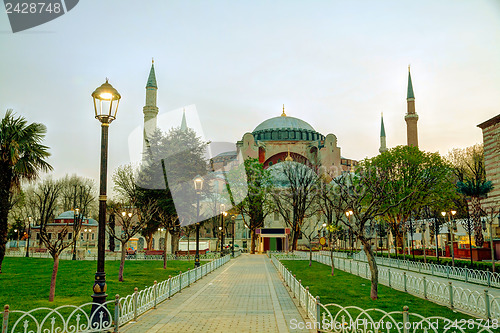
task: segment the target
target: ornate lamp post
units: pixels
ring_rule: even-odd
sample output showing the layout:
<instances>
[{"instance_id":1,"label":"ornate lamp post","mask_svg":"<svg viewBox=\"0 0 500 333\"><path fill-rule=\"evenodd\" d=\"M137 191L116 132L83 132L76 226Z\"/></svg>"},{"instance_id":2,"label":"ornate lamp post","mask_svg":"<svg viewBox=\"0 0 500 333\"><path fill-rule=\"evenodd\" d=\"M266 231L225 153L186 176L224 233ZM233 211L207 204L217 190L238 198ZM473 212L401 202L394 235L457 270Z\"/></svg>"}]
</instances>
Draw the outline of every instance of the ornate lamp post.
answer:
<instances>
[{"instance_id":1,"label":"ornate lamp post","mask_svg":"<svg viewBox=\"0 0 500 333\"><path fill-rule=\"evenodd\" d=\"M203 186L203 180L200 176L196 176L194 180L194 186L196 193L197 202L197 206L196 233L196 244L195 263L195 267L199 267L200 266L199 245L199 226L200 228L199 221L199 202L201 193Z\"/></svg>"},{"instance_id":2,"label":"ornate lamp post","mask_svg":"<svg viewBox=\"0 0 500 333\"><path fill-rule=\"evenodd\" d=\"M234 251L235 231L235 223L236 215L232 215L231 217L232 225L232 246L231 250L232 252L232 256L234 259Z\"/></svg>"},{"instance_id":3,"label":"ornate lamp post","mask_svg":"<svg viewBox=\"0 0 500 333\"><path fill-rule=\"evenodd\" d=\"M19 248L19 231L18 229L14 229L14 232L18 233L17 234L17 236L16 247Z\"/></svg>"},{"instance_id":4,"label":"ornate lamp post","mask_svg":"<svg viewBox=\"0 0 500 333\"><path fill-rule=\"evenodd\" d=\"M456 213L456 211L452 210L453 211L449 212L448 219L448 231L450 238L450 249L452 257L452 265L454 268L454 258L455 260L454 253L454 240L453 227L451 217L451 216L455 217L454 216ZM441 213L444 219L447 213L448 212L441 212Z\"/></svg>"},{"instance_id":5,"label":"ornate lamp post","mask_svg":"<svg viewBox=\"0 0 500 333\"><path fill-rule=\"evenodd\" d=\"M80 218L79 213L79 208L75 208L74 213L74 217L73 234L74 240L73 238L73 243L72 260L76 260L76 244L77 240L76 235L77 228L79 221Z\"/></svg>"},{"instance_id":6,"label":"ornate lamp post","mask_svg":"<svg viewBox=\"0 0 500 333\"><path fill-rule=\"evenodd\" d=\"M348 219L349 225L349 232L350 250L350 256L352 256L353 248L353 239L351 221L351 216L353 215L353 211L351 210L347 211L345 213Z\"/></svg>"},{"instance_id":7,"label":"ornate lamp post","mask_svg":"<svg viewBox=\"0 0 500 333\"><path fill-rule=\"evenodd\" d=\"M31 216L28 216L28 233L27 242L26 253L25 257L29 257L29 245L31 234Z\"/></svg>"},{"instance_id":8,"label":"ornate lamp post","mask_svg":"<svg viewBox=\"0 0 500 333\"><path fill-rule=\"evenodd\" d=\"M105 290L107 289L105 275L105 245L106 223L106 209L107 169L108 137L108 129L111 122L116 119L117 110L121 97L117 90L109 84L107 78L106 82L99 87L91 94L94 104L95 116L101 123L101 139L100 162L100 179L99 202L98 246L97 271L95 274L95 281L93 287L94 294L92 296L93 302L99 305L94 304L92 308L93 321L99 321L99 316L94 312L100 304L105 303L107 295ZM107 317L107 311L102 311L105 317ZM105 318L105 322L111 319Z\"/></svg>"},{"instance_id":9,"label":"ornate lamp post","mask_svg":"<svg viewBox=\"0 0 500 333\"><path fill-rule=\"evenodd\" d=\"M221 220L221 228L220 226L221 234L221 256L223 256L224 248L224 219L226 215L227 217L227 213L225 210L225 204L220 204Z\"/></svg>"}]
</instances>

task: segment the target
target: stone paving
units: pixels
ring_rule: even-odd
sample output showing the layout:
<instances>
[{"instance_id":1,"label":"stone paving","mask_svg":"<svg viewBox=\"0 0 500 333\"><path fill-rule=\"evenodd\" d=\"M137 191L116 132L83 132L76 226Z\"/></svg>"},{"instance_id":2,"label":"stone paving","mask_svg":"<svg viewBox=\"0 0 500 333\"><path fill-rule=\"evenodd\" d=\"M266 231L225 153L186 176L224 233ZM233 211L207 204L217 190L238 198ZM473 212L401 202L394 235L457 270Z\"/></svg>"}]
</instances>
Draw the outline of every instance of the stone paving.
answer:
<instances>
[{"instance_id":1,"label":"stone paving","mask_svg":"<svg viewBox=\"0 0 500 333\"><path fill-rule=\"evenodd\" d=\"M129 323L119 330L124 333L183 332L308 332L308 330L290 329L297 326L293 323L306 323L280 279L276 270L267 256L243 254L230 262L159 305L154 309L139 317L137 322Z\"/></svg>"}]
</instances>

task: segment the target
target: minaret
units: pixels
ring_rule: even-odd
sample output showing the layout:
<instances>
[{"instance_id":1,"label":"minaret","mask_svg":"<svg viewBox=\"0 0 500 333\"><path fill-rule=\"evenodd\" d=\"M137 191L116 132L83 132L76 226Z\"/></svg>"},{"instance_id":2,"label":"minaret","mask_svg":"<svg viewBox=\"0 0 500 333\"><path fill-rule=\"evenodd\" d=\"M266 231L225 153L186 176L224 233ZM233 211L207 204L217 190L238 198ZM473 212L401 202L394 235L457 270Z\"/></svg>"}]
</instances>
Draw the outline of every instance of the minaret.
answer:
<instances>
[{"instance_id":1,"label":"minaret","mask_svg":"<svg viewBox=\"0 0 500 333\"><path fill-rule=\"evenodd\" d=\"M415 101L412 84L410 72L410 66L408 66L409 73L408 76L407 104L407 112L405 116L405 120L407 124L407 146L413 146L418 148L418 137L417 122L419 118L415 111Z\"/></svg>"},{"instance_id":2,"label":"minaret","mask_svg":"<svg viewBox=\"0 0 500 333\"><path fill-rule=\"evenodd\" d=\"M143 108L144 118L144 128L143 153L147 152L146 151L147 145L147 139L153 134L157 127L157 117L159 110L157 106L157 89L158 89L155 75L154 64L154 60L152 60L152 64L148 79L146 86L146 102Z\"/></svg>"},{"instance_id":3,"label":"minaret","mask_svg":"<svg viewBox=\"0 0 500 333\"><path fill-rule=\"evenodd\" d=\"M382 153L388 150L386 144L386 137L384 124L383 119L383 113L381 113L381 124L380 141L380 145L379 152Z\"/></svg>"},{"instance_id":4,"label":"minaret","mask_svg":"<svg viewBox=\"0 0 500 333\"><path fill-rule=\"evenodd\" d=\"M183 110L183 114L180 128L181 131L186 131L188 127L187 128L187 123L185 114L185 110Z\"/></svg>"}]
</instances>

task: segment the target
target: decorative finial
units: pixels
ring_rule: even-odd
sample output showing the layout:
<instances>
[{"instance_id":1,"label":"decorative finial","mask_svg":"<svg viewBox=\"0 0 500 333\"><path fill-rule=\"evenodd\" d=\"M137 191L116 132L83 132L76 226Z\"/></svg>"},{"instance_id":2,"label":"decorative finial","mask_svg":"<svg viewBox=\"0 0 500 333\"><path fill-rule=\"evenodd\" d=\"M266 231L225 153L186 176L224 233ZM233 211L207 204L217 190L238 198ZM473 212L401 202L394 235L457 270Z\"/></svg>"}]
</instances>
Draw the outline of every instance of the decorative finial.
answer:
<instances>
[{"instance_id":1,"label":"decorative finial","mask_svg":"<svg viewBox=\"0 0 500 333\"><path fill-rule=\"evenodd\" d=\"M408 66L408 70L410 73L410 63Z\"/></svg>"},{"instance_id":2,"label":"decorative finial","mask_svg":"<svg viewBox=\"0 0 500 333\"><path fill-rule=\"evenodd\" d=\"M152 64L154 64L154 58L152 58Z\"/></svg>"},{"instance_id":3,"label":"decorative finial","mask_svg":"<svg viewBox=\"0 0 500 333\"><path fill-rule=\"evenodd\" d=\"M383 112L381 112L381 116L383 119Z\"/></svg>"},{"instance_id":4,"label":"decorative finial","mask_svg":"<svg viewBox=\"0 0 500 333\"><path fill-rule=\"evenodd\" d=\"M285 108L283 103L283 110L281 116L286 116L285 112Z\"/></svg>"},{"instance_id":5,"label":"decorative finial","mask_svg":"<svg viewBox=\"0 0 500 333\"><path fill-rule=\"evenodd\" d=\"M293 161L293 159L290 155L289 146L288 148L288 153L286 159L285 157L285 161L290 161L288 162Z\"/></svg>"},{"instance_id":6,"label":"decorative finial","mask_svg":"<svg viewBox=\"0 0 500 333\"><path fill-rule=\"evenodd\" d=\"M107 76L106 78L106 83L108 83L108 79L109 80Z\"/></svg>"}]
</instances>

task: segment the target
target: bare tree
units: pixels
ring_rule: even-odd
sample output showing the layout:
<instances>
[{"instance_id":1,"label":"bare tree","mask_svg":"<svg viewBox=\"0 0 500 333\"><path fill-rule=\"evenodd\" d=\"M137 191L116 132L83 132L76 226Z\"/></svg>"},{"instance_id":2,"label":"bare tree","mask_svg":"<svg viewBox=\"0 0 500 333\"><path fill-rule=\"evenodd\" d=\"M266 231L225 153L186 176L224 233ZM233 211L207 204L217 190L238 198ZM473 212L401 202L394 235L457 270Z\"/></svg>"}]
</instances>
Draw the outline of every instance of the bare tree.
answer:
<instances>
[{"instance_id":1,"label":"bare tree","mask_svg":"<svg viewBox=\"0 0 500 333\"><path fill-rule=\"evenodd\" d=\"M140 210L133 202L125 203L124 202L116 204L112 203L108 205L109 213L114 215L116 224L115 228L110 228L108 224L108 231L109 235L121 243L121 256L118 280L123 283L123 273L127 247L126 246L127 242L140 231L146 223L157 211L157 207L152 200L146 203L142 203Z\"/></svg>"},{"instance_id":2,"label":"bare tree","mask_svg":"<svg viewBox=\"0 0 500 333\"><path fill-rule=\"evenodd\" d=\"M59 265L59 258L62 251L72 245L78 239L74 236L71 240L66 240L69 231L72 227L72 224L59 224L54 228L49 230L50 224L54 222L55 212L62 186L61 182L50 179L46 179L37 185L30 200L30 204L36 207L40 225L39 235L41 240L48 250L54 261L49 294L49 302L54 301L57 276ZM55 237L52 237L53 232L56 233Z\"/></svg>"},{"instance_id":3,"label":"bare tree","mask_svg":"<svg viewBox=\"0 0 500 333\"><path fill-rule=\"evenodd\" d=\"M304 164L292 161L286 161L276 165L276 169L272 169L271 173L273 176L275 187L271 193L277 211L283 218L285 222L291 229L291 240L290 249L294 252L297 248L297 242L301 233L301 229L306 219L315 214L317 210L316 199L318 194L317 187L317 181L318 177L314 170Z\"/></svg>"}]
</instances>

